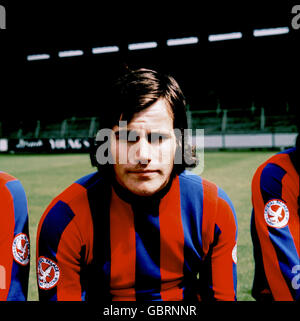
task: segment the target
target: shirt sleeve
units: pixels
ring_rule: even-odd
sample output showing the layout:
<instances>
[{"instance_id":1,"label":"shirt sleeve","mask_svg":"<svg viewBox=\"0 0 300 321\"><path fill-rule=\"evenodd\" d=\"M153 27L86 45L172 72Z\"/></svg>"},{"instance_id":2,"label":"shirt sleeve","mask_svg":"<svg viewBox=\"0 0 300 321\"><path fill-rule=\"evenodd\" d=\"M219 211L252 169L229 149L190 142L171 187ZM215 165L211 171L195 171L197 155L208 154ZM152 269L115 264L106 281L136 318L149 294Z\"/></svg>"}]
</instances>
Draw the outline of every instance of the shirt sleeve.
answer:
<instances>
[{"instance_id":1,"label":"shirt sleeve","mask_svg":"<svg viewBox=\"0 0 300 321\"><path fill-rule=\"evenodd\" d=\"M0 192L1 196L0 209L0 274L0 300L15 301L23 301L27 300L30 259L30 246L28 226L28 211L27 200L24 189L19 180L11 177L5 184L0 184Z\"/></svg>"},{"instance_id":2,"label":"shirt sleeve","mask_svg":"<svg viewBox=\"0 0 300 321\"><path fill-rule=\"evenodd\" d=\"M292 174L292 177L286 170L275 164L269 163L259 168L253 177L252 186L252 200L253 208L251 220L251 232L254 251L255 271L252 293L253 297L257 300L268 300L291 301L300 299L300 293L299 284L296 284L300 268L299 253L299 221L299 217L297 211L297 203L296 190L299 194L299 178Z\"/></svg>"},{"instance_id":3,"label":"shirt sleeve","mask_svg":"<svg viewBox=\"0 0 300 321\"><path fill-rule=\"evenodd\" d=\"M59 200L50 204L49 208L43 216L39 224L37 239L37 274L39 297L40 301L79 301L84 299L84 293L81 282L81 266L84 248L82 246L82 242L78 227L74 221L75 215L69 205Z\"/></svg>"},{"instance_id":4,"label":"shirt sleeve","mask_svg":"<svg viewBox=\"0 0 300 321\"><path fill-rule=\"evenodd\" d=\"M218 193L218 201L215 225L214 240L212 245L211 260L212 287L215 300L230 301L236 301L237 271L237 236L238 230L237 221L234 208L232 203L224 191L219 188Z\"/></svg>"}]
</instances>

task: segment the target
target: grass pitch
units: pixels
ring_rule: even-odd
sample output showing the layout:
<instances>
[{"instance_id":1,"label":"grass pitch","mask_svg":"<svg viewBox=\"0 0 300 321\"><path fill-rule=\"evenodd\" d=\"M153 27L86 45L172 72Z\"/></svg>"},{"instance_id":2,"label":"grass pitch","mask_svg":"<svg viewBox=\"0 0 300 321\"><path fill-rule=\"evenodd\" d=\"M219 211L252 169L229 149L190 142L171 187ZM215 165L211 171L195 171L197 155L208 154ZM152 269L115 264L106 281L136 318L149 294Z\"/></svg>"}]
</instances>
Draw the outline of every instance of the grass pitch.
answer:
<instances>
[{"instance_id":1,"label":"grass pitch","mask_svg":"<svg viewBox=\"0 0 300 321\"><path fill-rule=\"evenodd\" d=\"M28 201L31 248L31 260L29 286L28 300L33 301L38 300L37 286L35 270L36 233L39 220L44 211L53 198L73 182L79 178L96 170L90 164L89 156L85 154L62 155L0 155L0 169L18 178L22 183L25 189ZM238 300L243 301L253 300L251 296L251 291L254 269L250 231L251 203L251 180L255 170L259 165L275 152L259 152L255 151L247 152L219 152L206 152L204 158L204 169L202 173L199 173L200 167L193 170L198 174L222 187L231 199L234 205L237 215L239 231L238 242Z\"/></svg>"}]
</instances>

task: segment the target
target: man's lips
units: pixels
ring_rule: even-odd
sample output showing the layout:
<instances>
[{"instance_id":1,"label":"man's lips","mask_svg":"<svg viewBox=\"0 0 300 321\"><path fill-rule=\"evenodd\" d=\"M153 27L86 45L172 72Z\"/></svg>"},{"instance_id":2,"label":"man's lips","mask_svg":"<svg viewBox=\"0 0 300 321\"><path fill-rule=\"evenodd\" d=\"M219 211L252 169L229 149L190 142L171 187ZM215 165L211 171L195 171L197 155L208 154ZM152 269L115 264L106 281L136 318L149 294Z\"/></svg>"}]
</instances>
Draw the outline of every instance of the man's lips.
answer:
<instances>
[{"instance_id":1,"label":"man's lips","mask_svg":"<svg viewBox=\"0 0 300 321\"><path fill-rule=\"evenodd\" d=\"M148 174L157 173L160 171L158 170L129 170L128 173L137 174L146 174L144 175Z\"/></svg>"}]
</instances>

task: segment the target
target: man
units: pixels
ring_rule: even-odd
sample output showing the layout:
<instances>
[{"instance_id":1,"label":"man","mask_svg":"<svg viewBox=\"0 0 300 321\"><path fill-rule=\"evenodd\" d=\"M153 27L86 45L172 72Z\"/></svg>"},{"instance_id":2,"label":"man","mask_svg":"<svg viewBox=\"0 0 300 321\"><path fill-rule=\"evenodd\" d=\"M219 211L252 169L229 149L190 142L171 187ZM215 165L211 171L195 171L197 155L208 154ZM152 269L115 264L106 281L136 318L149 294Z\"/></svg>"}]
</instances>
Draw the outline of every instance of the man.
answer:
<instances>
[{"instance_id":1,"label":"man","mask_svg":"<svg viewBox=\"0 0 300 321\"><path fill-rule=\"evenodd\" d=\"M128 73L119 79L110 94L110 103L102 120L102 129L97 136L97 150L95 154L99 170L80 179L55 198L44 214L39 225L37 239L37 258L39 294L41 300L136 300L140 301L163 300L236 300L236 249L237 227L235 213L231 202L223 191L214 184L185 171L186 164L195 165L196 161L184 137L184 131L187 127L184 97L176 81L172 78L147 69L139 69Z\"/></svg>"},{"instance_id":2,"label":"man","mask_svg":"<svg viewBox=\"0 0 300 321\"><path fill-rule=\"evenodd\" d=\"M288 149L271 157L265 162L259 166L254 175L252 183L252 198L253 208L251 222L251 231L254 250L255 268L255 273L252 292L253 297L258 301L262 301L266 300L271 301L289 301L300 300L300 261L299 257L300 243L299 205L300 201L299 195L300 135L298 135L296 147Z\"/></svg>"},{"instance_id":3,"label":"man","mask_svg":"<svg viewBox=\"0 0 300 321\"><path fill-rule=\"evenodd\" d=\"M20 181L14 177L4 172L0 172L0 301L13 301L11 300L23 301L27 299L28 280L29 276L30 254L30 249L28 229L28 211L26 195Z\"/></svg>"}]
</instances>

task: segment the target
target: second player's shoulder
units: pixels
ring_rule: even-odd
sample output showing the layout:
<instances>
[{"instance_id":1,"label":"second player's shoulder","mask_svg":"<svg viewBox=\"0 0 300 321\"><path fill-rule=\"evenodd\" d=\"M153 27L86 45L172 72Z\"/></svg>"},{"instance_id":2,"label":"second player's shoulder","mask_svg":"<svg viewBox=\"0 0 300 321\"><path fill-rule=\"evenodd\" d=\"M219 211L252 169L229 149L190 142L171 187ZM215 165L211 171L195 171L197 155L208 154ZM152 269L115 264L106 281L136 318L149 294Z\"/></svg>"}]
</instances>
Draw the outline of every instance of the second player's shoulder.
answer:
<instances>
[{"instance_id":1,"label":"second player's shoulder","mask_svg":"<svg viewBox=\"0 0 300 321\"><path fill-rule=\"evenodd\" d=\"M1 171L0 172L0 186L4 186L5 185L9 182L12 181L16 181L17 179L17 178L5 172Z\"/></svg>"},{"instance_id":2,"label":"second player's shoulder","mask_svg":"<svg viewBox=\"0 0 300 321\"><path fill-rule=\"evenodd\" d=\"M296 149L295 148L291 148L275 154L270 157L265 161L259 165L255 172L253 176L253 180L258 179L259 179L262 174L266 177L274 177L279 174L280 175L284 172L290 171L292 169L293 171L294 167L293 164L291 160L292 155L295 153Z\"/></svg>"},{"instance_id":3,"label":"second player's shoulder","mask_svg":"<svg viewBox=\"0 0 300 321\"><path fill-rule=\"evenodd\" d=\"M26 204L26 196L24 188L21 182L15 177L5 172L0 172L0 186L1 196L2 198L7 197L13 200L18 200L18 204Z\"/></svg>"},{"instance_id":4,"label":"second player's shoulder","mask_svg":"<svg viewBox=\"0 0 300 321\"><path fill-rule=\"evenodd\" d=\"M276 154L272 156L264 162L258 166L253 176L252 181L252 191L258 189L269 189L271 190L280 183L283 178L286 174L291 175L297 175L296 171L291 160L290 156L294 153L295 149L293 148Z\"/></svg>"}]
</instances>

